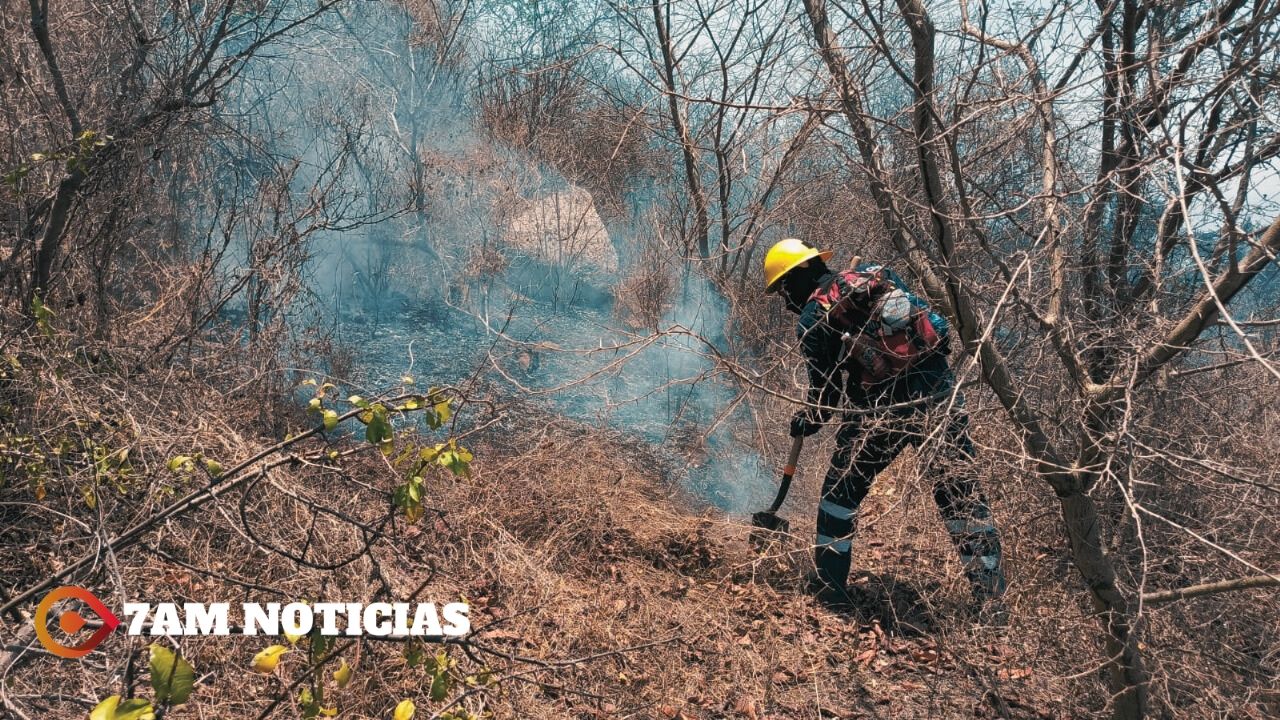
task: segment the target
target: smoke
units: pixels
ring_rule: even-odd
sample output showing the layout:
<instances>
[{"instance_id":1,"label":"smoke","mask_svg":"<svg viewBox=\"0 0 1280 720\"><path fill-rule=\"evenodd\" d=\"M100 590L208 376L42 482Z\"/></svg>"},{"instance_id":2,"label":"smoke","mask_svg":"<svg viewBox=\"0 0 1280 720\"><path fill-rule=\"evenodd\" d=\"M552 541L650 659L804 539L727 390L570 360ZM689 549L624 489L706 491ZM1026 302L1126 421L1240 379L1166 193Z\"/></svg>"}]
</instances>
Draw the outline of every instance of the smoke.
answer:
<instances>
[{"instance_id":1,"label":"smoke","mask_svg":"<svg viewBox=\"0 0 1280 720\"><path fill-rule=\"evenodd\" d=\"M753 510L772 487L761 457L751 445L750 418L738 385L718 366L713 349L724 350L728 305L715 287L679 258L659 257L643 218L659 211L657 192L631 198L632 222L602 223L590 195L551 168L480 136L457 75L434 65L425 49L410 43L411 20L393 6L363 3L303 39L293 52L264 62L245 80L242 129L274 154L300 160L292 181L303 201L323 186L332 226L311 236L306 286L320 311L308 321L323 326L351 353L350 385L369 390L394 384L406 373L432 384L456 384L479 373L487 385L510 397L544 403L547 409L592 425L612 427L666 459L670 477L703 501L733 513ZM657 320L641 332L622 320L617 308L621 278L635 276L654 262L670 262L663 273L638 274L641 292L653 281Z\"/></svg>"}]
</instances>

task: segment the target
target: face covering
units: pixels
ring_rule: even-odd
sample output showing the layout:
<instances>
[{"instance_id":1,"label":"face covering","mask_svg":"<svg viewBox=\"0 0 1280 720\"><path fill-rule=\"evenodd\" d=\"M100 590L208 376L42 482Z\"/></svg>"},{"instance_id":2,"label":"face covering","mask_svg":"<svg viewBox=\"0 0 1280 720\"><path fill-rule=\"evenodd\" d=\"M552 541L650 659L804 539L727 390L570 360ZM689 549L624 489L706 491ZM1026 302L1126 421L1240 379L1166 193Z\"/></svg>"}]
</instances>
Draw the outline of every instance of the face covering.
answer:
<instances>
[{"instance_id":1,"label":"face covering","mask_svg":"<svg viewBox=\"0 0 1280 720\"><path fill-rule=\"evenodd\" d=\"M780 293L784 299L787 309L796 314L800 314L807 303L810 296L820 285L821 278L830 273L822 260L815 258L810 260L807 267L798 267L788 272L781 281Z\"/></svg>"}]
</instances>

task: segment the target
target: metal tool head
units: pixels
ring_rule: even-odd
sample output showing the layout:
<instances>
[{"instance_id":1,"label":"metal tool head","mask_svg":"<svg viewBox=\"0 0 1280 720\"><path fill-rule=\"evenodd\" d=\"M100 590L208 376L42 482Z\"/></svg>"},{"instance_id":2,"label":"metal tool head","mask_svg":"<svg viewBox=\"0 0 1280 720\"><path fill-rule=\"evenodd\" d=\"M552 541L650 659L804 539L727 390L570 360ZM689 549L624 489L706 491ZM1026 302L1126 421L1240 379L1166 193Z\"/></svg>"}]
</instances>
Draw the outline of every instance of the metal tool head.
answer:
<instances>
[{"instance_id":1,"label":"metal tool head","mask_svg":"<svg viewBox=\"0 0 1280 720\"><path fill-rule=\"evenodd\" d=\"M775 512L766 510L753 513L752 518L752 523L753 527L785 534L789 531L789 522Z\"/></svg>"},{"instance_id":2,"label":"metal tool head","mask_svg":"<svg viewBox=\"0 0 1280 720\"><path fill-rule=\"evenodd\" d=\"M749 544L759 552L779 542L789 533L789 522L784 518L769 510L754 512L752 518L752 530L749 537Z\"/></svg>"}]
</instances>

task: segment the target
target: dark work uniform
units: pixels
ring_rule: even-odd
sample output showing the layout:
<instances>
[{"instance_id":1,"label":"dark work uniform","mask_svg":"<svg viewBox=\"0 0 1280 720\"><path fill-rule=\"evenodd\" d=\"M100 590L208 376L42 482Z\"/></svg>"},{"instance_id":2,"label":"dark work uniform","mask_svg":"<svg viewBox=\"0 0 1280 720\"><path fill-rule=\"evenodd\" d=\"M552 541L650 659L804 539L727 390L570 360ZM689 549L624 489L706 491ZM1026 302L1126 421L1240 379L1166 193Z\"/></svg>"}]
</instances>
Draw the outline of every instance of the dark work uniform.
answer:
<instances>
[{"instance_id":1,"label":"dark work uniform","mask_svg":"<svg viewBox=\"0 0 1280 720\"><path fill-rule=\"evenodd\" d=\"M833 326L827 308L815 298L833 282L835 275L826 275L799 315L798 334L809 374L809 404L845 408L840 417L835 451L823 483L818 513L815 557L819 578L830 587L844 587L851 564L851 549L859 507L875 478L908 444L919 444L927 438L931 450L928 471L935 480L933 497L964 565L967 576L979 598L998 597L1005 590L999 539L984 498L966 469L975 452L968 433L968 417L958 392L953 399L954 377L948 365L946 343L889 379L872 383L842 335L859 330ZM914 309L929 312L922 301L909 293L899 278L889 270L863 263L857 271L883 271ZM808 412L814 423L828 422L830 412L813 408ZM945 335L946 320L931 313L933 324ZM916 400L926 400L904 408L886 407ZM866 321L878 322L874 309ZM937 433L937 422L946 423Z\"/></svg>"}]
</instances>

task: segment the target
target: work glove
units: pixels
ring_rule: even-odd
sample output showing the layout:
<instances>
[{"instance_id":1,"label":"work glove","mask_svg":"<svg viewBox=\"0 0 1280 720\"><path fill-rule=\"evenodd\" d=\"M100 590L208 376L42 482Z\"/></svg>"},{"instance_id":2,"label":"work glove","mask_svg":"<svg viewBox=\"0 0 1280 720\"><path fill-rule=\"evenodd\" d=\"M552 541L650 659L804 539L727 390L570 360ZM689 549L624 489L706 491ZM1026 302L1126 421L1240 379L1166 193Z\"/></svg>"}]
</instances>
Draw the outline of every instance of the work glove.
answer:
<instances>
[{"instance_id":1,"label":"work glove","mask_svg":"<svg viewBox=\"0 0 1280 720\"><path fill-rule=\"evenodd\" d=\"M797 412L791 420L789 436L793 438L800 437L808 437L819 431L822 427L822 422L811 415L808 409L804 409Z\"/></svg>"}]
</instances>

